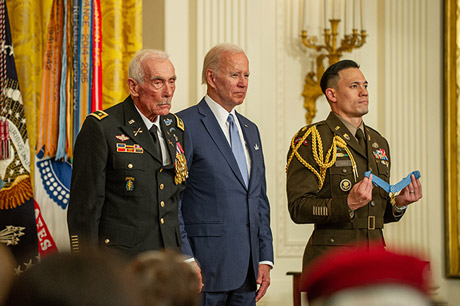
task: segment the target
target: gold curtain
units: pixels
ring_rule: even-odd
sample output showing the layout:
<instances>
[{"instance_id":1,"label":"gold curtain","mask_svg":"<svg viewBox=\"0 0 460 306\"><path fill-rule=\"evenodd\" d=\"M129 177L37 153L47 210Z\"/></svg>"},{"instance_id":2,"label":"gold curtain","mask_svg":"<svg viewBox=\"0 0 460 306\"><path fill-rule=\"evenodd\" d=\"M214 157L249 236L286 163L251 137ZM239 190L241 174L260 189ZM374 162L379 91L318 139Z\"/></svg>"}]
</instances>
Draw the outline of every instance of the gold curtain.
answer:
<instances>
[{"instance_id":1,"label":"gold curtain","mask_svg":"<svg viewBox=\"0 0 460 306\"><path fill-rule=\"evenodd\" d=\"M40 98L41 76L44 44L46 39L50 12L53 0L6 0L13 42L15 62L24 105L31 152L35 152L38 112ZM129 60L136 51L142 49L142 0L101 0L102 38L103 99L103 109L111 106L123 100L128 94L128 89L126 83ZM33 164L34 156L31 156L31 171L33 171Z\"/></svg>"},{"instance_id":2,"label":"gold curtain","mask_svg":"<svg viewBox=\"0 0 460 306\"><path fill-rule=\"evenodd\" d=\"M127 97L129 92L127 85L128 68L129 62L134 53L142 48L142 0L101 0L102 38L103 96L103 109L111 106L123 100Z\"/></svg>"}]
</instances>

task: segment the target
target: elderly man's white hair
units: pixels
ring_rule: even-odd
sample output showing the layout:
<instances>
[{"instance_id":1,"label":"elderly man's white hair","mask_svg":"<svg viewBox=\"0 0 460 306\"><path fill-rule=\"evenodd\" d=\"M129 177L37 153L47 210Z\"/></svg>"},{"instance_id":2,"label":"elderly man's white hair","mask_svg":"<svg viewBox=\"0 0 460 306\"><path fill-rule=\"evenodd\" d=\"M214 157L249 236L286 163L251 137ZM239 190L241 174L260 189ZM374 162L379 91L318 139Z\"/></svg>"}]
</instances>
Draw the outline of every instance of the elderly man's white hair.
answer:
<instances>
[{"instance_id":1,"label":"elderly man's white hair","mask_svg":"<svg viewBox=\"0 0 460 306\"><path fill-rule=\"evenodd\" d=\"M154 49L145 49L137 52L133 57L130 62L128 70L128 77L133 79L137 81L140 85L144 80L144 76L145 72L142 66L142 62L147 59L162 59L164 60L169 59L169 55L165 51Z\"/></svg>"},{"instance_id":2,"label":"elderly man's white hair","mask_svg":"<svg viewBox=\"0 0 460 306\"><path fill-rule=\"evenodd\" d=\"M208 69L212 70L216 75L219 71L221 58L222 53L226 53L227 52L232 54L239 53L245 53L243 49L237 45L229 43L223 43L215 46L209 50L204 59L202 74L202 84L207 84L206 72Z\"/></svg>"}]
</instances>

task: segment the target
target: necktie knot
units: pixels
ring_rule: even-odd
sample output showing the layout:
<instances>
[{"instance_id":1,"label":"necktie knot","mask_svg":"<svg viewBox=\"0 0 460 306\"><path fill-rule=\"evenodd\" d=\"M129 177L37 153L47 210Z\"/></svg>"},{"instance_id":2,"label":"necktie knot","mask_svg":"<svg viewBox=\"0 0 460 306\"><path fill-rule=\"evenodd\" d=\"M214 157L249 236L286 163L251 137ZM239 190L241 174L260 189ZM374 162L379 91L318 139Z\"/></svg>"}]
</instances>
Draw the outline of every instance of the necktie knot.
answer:
<instances>
[{"instance_id":1,"label":"necktie knot","mask_svg":"<svg viewBox=\"0 0 460 306\"><path fill-rule=\"evenodd\" d=\"M234 123L234 119L232 114L229 114L227 120L230 124Z\"/></svg>"}]
</instances>

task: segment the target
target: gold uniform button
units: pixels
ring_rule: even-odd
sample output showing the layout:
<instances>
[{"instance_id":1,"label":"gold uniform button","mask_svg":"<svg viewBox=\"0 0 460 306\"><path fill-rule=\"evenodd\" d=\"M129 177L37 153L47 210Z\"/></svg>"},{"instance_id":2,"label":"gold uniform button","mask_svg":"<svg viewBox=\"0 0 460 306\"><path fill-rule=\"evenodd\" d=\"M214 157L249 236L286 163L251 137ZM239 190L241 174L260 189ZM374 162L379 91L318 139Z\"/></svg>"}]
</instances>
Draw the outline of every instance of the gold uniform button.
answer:
<instances>
[{"instance_id":1,"label":"gold uniform button","mask_svg":"<svg viewBox=\"0 0 460 306\"><path fill-rule=\"evenodd\" d=\"M165 207L165 202L163 201L161 201L160 204L161 207Z\"/></svg>"},{"instance_id":2,"label":"gold uniform button","mask_svg":"<svg viewBox=\"0 0 460 306\"><path fill-rule=\"evenodd\" d=\"M128 166L129 169L132 169L133 168L133 164L131 163L129 163Z\"/></svg>"},{"instance_id":3,"label":"gold uniform button","mask_svg":"<svg viewBox=\"0 0 460 306\"><path fill-rule=\"evenodd\" d=\"M335 242L334 238L331 238L330 241L330 243L334 243Z\"/></svg>"},{"instance_id":4,"label":"gold uniform button","mask_svg":"<svg viewBox=\"0 0 460 306\"><path fill-rule=\"evenodd\" d=\"M110 239L105 239L104 243L105 241L105 244L109 244L110 243Z\"/></svg>"},{"instance_id":5,"label":"gold uniform button","mask_svg":"<svg viewBox=\"0 0 460 306\"><path fill-rule=\"evenodd\" d=\"M160 184L159 188L160 186L160 190L163 190L164 188L164 184Z\"/></svg>"},{"instance_id":6,"label":"gold uniform button","mask_svg":"<svg viewBox=\"0 0 460 306\"><path fill-rule=\"evenodd\" d=\"M163 169L160 169L160 173L163 172Z\"/></svg>"},{"instance_id":7,"label":"gold uniform button","mask_svg":"<svg viewBox=\"0 0 460 306\"><path fill-rule=\"evenodd\" d=\"M164 219L162 217L160 220L161 225L162 224L164 224Z\"/></svg>"}]
</instances>

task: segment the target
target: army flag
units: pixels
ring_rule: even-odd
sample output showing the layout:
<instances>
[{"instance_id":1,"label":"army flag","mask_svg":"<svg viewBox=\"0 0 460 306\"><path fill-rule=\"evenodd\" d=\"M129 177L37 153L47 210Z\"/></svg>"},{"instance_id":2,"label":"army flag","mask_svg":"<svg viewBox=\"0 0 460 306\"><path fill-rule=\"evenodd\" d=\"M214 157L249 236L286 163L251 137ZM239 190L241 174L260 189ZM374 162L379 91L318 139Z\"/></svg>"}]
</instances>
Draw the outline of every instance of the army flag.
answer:
<instances>
[{"instance_id":1,"label":"army flag","mask_svg":"<svg viewBox=\"0 0 460 306\"><path fill-rule=\"evenodd\" d=\"M5 0L0 0L0 83L1 87L0 96L0 243L6 244L15 257L17 265L16 272L20 273L26 269L32 264L37 262L38 256L38 248L37 233L34 210L34 202L30 174L30 150L23 104L14 59L14 53L8 16Z\"/></svg>"},{"instance_id":2,"label":"army flag","mask_svg":"<svg viewBox=\"0 0 460 306\"><path fill-rule=\"evenodd\" d=\"M38 213L37 224L40 242L40 253L44 255L49 252L70 250L70 244L66 219L67 207L70 196L71 163L73 154L73 146L75 139L86 116L91 112L102 108L101 46L102 48L100 0L54 0L51 9L50 19L43 61L43 65L36 154L35 183L34 187Z\"/></svg>"}]
</instances>

